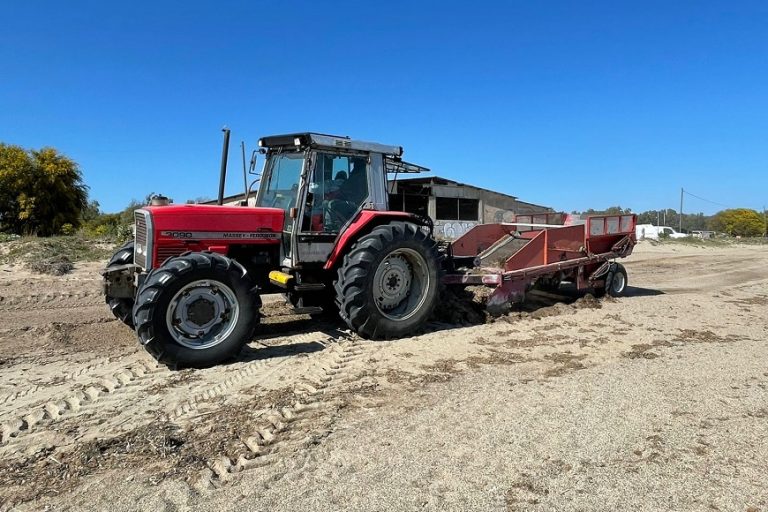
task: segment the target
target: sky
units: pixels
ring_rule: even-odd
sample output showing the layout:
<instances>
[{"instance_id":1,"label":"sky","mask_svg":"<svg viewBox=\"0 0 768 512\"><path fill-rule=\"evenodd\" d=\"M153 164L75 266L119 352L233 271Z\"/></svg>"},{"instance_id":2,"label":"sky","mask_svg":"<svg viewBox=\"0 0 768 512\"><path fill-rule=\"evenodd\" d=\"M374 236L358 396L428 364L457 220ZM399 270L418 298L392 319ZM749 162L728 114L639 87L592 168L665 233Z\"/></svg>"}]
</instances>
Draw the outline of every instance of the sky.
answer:
<instances>
[{"instance_id":1,"label":"sky","mask_svg":"<svg viewBox=\"0 0 768 512\"><path fill-rule=\"evenodd\" d=\"M405 159L429 168L436 175L495 190L566 211L621 205L639 211L679 207L681 186L698 197L686 195L684 211L712 213L725 207L763 208L768 202L768 2L648 1L455 2L451 1L326 2L188 1L181 2L29 1L7 0L0 11L4 19L0 45L0 142L34 148L53 146L79 163L91 196L109 213L154 191L179 201L217 195L222 126L232 128L232 147L226 194L242 192L240 140L253 150L260 136L312 130L405 147Z\"/></svg>"}]
</instances>

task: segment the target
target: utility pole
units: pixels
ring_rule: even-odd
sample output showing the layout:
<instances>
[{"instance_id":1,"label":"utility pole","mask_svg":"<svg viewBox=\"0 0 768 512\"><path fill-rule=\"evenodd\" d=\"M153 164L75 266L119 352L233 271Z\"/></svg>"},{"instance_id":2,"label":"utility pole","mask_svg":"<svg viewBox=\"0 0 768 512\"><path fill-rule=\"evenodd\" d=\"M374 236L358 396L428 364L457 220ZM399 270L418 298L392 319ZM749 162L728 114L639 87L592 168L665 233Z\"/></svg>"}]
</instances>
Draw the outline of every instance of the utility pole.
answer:
<instances>
[{"instance_id":1,"label":"utility pole","mask_svg":"<svg viewBox=\"0 0 768 512\"><path fill-rule=\"evenodd\" d=\"M660 213L657 209L657 226L661 224L659 224L660 222Z\"/></svg>"},{"instance_id":2,"label":"utility pole","mask_svg":"<svg viewBox=\"0 0 768 512\"><path fill-rule=\"evenodd\" d=\"M682 232L682 226L683 206L683 200L684 190L681 186L680 204L679 221L679 232L683 233Z\"/></svg>"}]
</instances>

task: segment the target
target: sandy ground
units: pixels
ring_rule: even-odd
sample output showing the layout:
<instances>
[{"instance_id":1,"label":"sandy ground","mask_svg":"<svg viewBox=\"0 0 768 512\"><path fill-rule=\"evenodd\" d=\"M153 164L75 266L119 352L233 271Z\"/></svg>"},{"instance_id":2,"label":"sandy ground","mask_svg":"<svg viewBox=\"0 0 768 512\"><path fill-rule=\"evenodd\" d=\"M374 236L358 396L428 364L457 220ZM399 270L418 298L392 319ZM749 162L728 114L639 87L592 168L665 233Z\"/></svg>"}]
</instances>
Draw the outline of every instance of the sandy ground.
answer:
<instances>
[{"instance_id":1,"label":"sandy ground","mask_svg":"<svg viewBox=\"0 0 768 512\"><path fill-rule=\"evenodd\" d=\"M627 261L631 290L620 300L556 302L550 295L533 296L524 311L481 325L459 326L435 322L421 335L386 343L360 340L335 323L322 324L292 314L279 301L268 302L260 335L233 363L206 370L173 372L159 366L138 346L131 331L112 319L101 299L96 264L81 265L65 277L34 276L5 266L0 273L0 510L443 510L768 510L768 249L756 247L709 249L642 243Z\"/></svg>"}]
</instances>

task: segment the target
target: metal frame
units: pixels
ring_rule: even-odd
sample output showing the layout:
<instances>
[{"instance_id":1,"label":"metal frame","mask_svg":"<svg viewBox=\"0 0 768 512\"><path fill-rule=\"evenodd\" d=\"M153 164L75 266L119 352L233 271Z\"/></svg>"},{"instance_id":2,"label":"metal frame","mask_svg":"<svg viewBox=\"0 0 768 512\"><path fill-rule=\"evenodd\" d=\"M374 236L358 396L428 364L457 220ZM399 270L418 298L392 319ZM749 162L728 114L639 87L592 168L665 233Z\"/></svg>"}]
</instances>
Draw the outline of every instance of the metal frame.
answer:
<instances>
[{"instance_id":1,"label":"metal frame","mask_svg":"<svg viewBox=\"0 0 768 512\"><path fill-rule=\"evenodd\" d=\"M386 154L384 160L386 172L396 174L409 174L426 172L430 172L430 169L404 161L399 158L392 157Z\"/></svg>"}]
</instances>

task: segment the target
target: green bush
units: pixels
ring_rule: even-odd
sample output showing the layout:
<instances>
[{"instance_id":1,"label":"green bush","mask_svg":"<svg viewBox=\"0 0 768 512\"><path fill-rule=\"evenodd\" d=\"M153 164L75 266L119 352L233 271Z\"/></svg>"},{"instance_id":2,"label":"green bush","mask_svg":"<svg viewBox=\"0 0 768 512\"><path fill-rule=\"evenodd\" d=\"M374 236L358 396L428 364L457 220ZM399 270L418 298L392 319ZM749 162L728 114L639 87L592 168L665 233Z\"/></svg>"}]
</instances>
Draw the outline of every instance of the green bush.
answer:
<instances>
[{"instance_id":1,"label":"green bush","mask_svg":"<svg viewBox=\"0 0 768 512\"><path fill-rule=\"evenodd\" d=\"M18 236L20 235L9 233L4 233L0 232L0 243L2 243L16 240L22 237Z\"/></svg>"}]
</instances>

